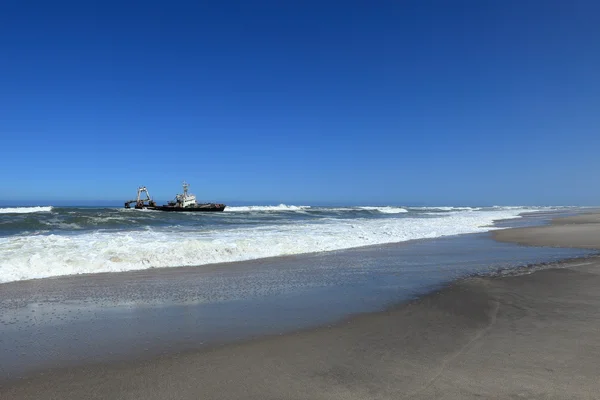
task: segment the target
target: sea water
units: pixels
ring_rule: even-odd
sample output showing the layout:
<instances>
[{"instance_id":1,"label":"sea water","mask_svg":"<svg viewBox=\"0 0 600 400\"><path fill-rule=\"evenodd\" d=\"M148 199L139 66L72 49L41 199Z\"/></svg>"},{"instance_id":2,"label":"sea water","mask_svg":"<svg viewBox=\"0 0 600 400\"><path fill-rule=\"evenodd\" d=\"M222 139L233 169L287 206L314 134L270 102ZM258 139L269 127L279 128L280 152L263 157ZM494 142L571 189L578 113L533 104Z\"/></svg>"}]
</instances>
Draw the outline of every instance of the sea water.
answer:
<instances>
[{"instance_id":1,"label":"sea water","mask_svg":"<svg viewBox=\"0 0 600 400\"><path fill-rule=\"evenodd\" d=\"M0 209L0 350L0 381L51 368L148 357L199 348L206 345L331 323L354 313L376 311L431 291L452 280L476 274L494 274L522 266L593 254L584 250L528 247L492 241L488 231L504 227L546 223L551 216L578 211L570 208L480 207L317 207L281 206L231 207L224 213L179 214L111 208L45 207Z\"/></svg>"},{"instance_id":2,"label":"sea water","mask_svg":"<svg viewBox=\"0 0 600 400\"><path fill-rule=\"evenodd\" d=\"M195 266L307 253L323 252L367 246L469 233L483 232L493 229L494 220L519 218L522 212L554 209L538 207L408 207L386 206L342 207L317 207L289 205L228 207L221 213L167 213L158 211L112 208L70 207L0 207L0 283L22 280L88 273L117 272L155 268Z\"/></svg>"}]
</instances>

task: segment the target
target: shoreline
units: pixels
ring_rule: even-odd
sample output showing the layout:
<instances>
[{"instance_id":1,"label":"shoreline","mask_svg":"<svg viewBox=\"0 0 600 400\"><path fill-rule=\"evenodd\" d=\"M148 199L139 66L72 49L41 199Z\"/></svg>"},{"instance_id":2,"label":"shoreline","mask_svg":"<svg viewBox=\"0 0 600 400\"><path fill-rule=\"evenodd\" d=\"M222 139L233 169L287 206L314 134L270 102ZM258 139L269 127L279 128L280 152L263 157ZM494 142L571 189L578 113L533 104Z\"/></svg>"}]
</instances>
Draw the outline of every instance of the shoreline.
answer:
<instances>
[{"instance_id":1,"label":"shoreline","mask_svg":"<svg viewBox=\"0 0 600 400\"><path fill-rule=\"evenodd\" d=\"M144 212L132 219L116 213L103 212L99 215L65 210L58 213L41 213L36 215L38 227L31 227L33 234L24 236L10 234L22 221L9 219L9 234L3 240L2 284L25 280L54 278L65 276L105 273L116 273L152 269L192 268L228 265L256 260L273 259L332 252L345 251L389 244L406 243L423 240L489 231L498 225L494 222L521 219L520 210L507 209L451 212L430 213L416 210L414 216L419 223L413 223L409 212L405 218L389 218L386 213L364 216L351 213L349 221L333 210L332 224L308 223L297 231L285 229L272 240L271 235L278 231L278 222L268 227L265 238L259 228L262 217L250 217L249 231L237 231L236 225L247 218L234 216L224 221L203 221L209 225L235 227L230 231L226 229L223 237L215 233L221 230L198 230L190 242L180 240L173 231L160 229L148 237L143 230L129 230L130 226L157 226L184 223L193 228L197 218L178 220L148 218ZM275 216L276 221L304 221L305 217L301 213L292 217L284 215ZM314 222L323 217L320 212L307 219ZM111 231L119 224L124 224L125 230ZM436 214L431 220L428 214ZM97 225L102 221L108 225ZM245 228L247 220L240 226Z\"/></svg>"},{"instance_id":2,"label":"shoreline","mask_svg":"<svg viewBox=\"0 0 600 400\"><path fill-rule=\"evenodd\" d=\"M600 339L595 333L600 325L600 295L596 289L600 283L600 257L592 257L525 275L463 279L417 299L381 312L356 315L329 326L270 336L147 360L101 364L55 370L0 386L2 399L65 398L260 398L436 398L444 394L445 398L504 398L523 397L593 399L600 389L599 376Z\"/></svg>"},{"instance_id":3,"label":"shoreline","mask_svg":"<svg viewBox=\"0 0 600 400\"><path fill-rule=\"evenodd\" d=\"M492 235L495 240L502 242L516 243L521 245L534 246L554 247L587 249L596 250L600 249L600 213L590 212L571 216L555 218L550 221L548 225L528 227L523 227L492 231Z\"/></svg>"},{"instance_id":4,"label":"shoreline","mask_svg":"<svg viewBox=\"0 0 600 400\"><path fill-rule=\"evenodd\" d=\"M397 242L370 244L354 247L294 254L287 254L243 260L218 262L195 265L188 265L126 270L122 271L78 273L79 274L61 275L17 280L4 282L0 282L0 289L5 285L33 284L31 283L54 280L55 281L75 279L95 278L99 279L116 277L121 276L143 276L148 274L165 275L171 274L175 270L179 273L188 273L197 271L199 268L208 273L218 271L224 268L234 271L244 268L244 264L258 264L279 261L284 262L300 258L317 257L324 255L346 252L359 252L365 250L377 250L381 248L410 245L417 243L456 237L469 236L493 233L501 230L518 228L494 228L486 232L474 232L428 238L423 238L413 239ZM513 222L516 218L495 220L492 226L494 227L500 222ZM505 242L513 242L509 240Z\"/></svg>"},{"instance_id":5,"label":"shoreline","mask_svg":"<svg viewBox=\"0 0 600 400\"><path fill-rule=\"evenodd\" d=\"M0 395L3 399L40 398L258 398L436 398L443 394L448 398L510 398L514 397L573 398L591 399L600 389L600 384L594 378L600 375L600 340L593 333L600 328L600 256L592 256L542 265L541 270L531 272L531 266L512 274L461 279L414 300L395 305L384 311L353 315L333 324L209 347L150 359L91 364L81 367L50 370L27 378L0 383ZM513 239L522 244L527 233L539 238L539 229L556 230L555 226L585 225L584 234L571 236L582 239L592 231L598 236L600 227L590 228L590 218L600 219L600 214L593 217L577 216L575 222L555 222L543 227L500 230L493 233L516 231L519 236Z\"/></svg>"}]
</instances>

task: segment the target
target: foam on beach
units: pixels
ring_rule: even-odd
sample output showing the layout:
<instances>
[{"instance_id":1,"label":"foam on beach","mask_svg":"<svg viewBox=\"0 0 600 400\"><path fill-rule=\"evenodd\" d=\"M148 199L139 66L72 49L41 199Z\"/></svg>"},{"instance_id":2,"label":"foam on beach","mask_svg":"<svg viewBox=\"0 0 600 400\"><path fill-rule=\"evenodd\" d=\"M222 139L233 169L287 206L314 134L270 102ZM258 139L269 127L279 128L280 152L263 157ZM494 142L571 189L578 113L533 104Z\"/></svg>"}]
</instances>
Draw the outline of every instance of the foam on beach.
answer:
<instances>
[{"instance_id":1,"label":"foam on beach","mask_svg":"<svg viewBox=\"0 0 600 400\"><path fill-rule=\"evenodd\" d=\"M443 214L438 217L420 218L404 214L397 217L375 219L349 218L337 219L316 223L298 223L283 225L262 225L209 230L186 230L185 234L175 227L149 227L141 231L97 231L68 234L30 235L11 236L0 238L0 283L20 280L86 273L113 272L163 267L192 266L343 249L469 233L482 232L494 229L492 221L518 217L520 213L531 209L517 208L480 211L462 211Z\"/></svg>"}]
</instances>

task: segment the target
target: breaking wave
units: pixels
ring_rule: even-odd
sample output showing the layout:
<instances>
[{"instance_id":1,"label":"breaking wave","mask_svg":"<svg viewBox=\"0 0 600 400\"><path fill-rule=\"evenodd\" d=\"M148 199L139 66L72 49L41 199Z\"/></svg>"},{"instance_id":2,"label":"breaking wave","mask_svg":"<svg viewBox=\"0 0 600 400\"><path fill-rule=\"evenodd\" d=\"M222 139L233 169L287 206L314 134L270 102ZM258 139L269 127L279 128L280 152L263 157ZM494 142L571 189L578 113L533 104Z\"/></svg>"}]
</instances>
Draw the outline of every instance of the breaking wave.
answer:
<instances>
[{"instance_id":1,"label":"breaking wave","mask_svg":"<svg viewBox=\"0 0 600 400\"><path fill-rule=\"evenodd\" d=\"M408 216L399 218L354 219L348 218L328 220L315 223L301 222L286 225L264 224L248 227L235 227L218 229L186 230L184 235L177 227L148 227L144 230L111 232L101 231L74 233L67 235L54 234L46 235L23 235L0 238L0 283L20 280L86 273L113 272L162 267L193 266L288 255L345 249L363 246L486 231L494 229L492 221L517 217L524 209L464 211L453 213L441 213L439 217L421 218Z\"/></svg>"},{"instance_id":2,"label":"breaking wave","mask_svg":"<svg viewBox=\"0 0 600 400\"><path fill-rule=\"evenodd\" d=\"M364 207L357 207L360 209L372 211L377 211L382 213L391 214L406 213L409 211L405 209L400 207L385 206L381 207L366 206L362 206Z\"/></svg>"},{"instance_id":3,"label":"breaking wave","mask_svg":"<svg viewBox=\"0 0 600 400\"><path fill-rule=\"evenodd\" d=\"M273 206L227 206L224 211L229 212L252 212L259 211L257 212L280 211L298 211L312 208L309 206L299 206L280 204L281 205Z\"/></svg>"},{"instance_id":4,"label":"breaking wave","mask_svg":"<svg viewBox=\"0 0 600 400\"><path fill-rule=\"evenodd\" d=\"M53 207L51 206L36 206L32 207L14 207L0 208L0 214L21 214L26 213L47 212L51 212Z\"/></svg>"},{"instance_id":5,"label":"breaking wave","mask_svg":"<svg viewBox=\"0 0 600 400\"><path fill-rule=\"evenodd\" d=\"M444 206L441 206L437 207L411 207L411 210L420 211L477 211L482 209L478 207L456 207Z\"/></svg>"}]
</instances>

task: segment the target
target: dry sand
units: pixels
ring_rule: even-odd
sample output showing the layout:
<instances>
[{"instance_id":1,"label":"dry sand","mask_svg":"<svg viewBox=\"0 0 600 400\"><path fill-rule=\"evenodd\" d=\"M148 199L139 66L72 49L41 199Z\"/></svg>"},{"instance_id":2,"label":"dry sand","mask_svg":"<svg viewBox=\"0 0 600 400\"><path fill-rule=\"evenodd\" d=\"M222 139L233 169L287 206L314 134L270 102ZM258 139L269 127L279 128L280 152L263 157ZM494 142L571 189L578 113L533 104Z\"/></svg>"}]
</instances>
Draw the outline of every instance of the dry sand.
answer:
<instances>
[{"instance_id":1,"label":"dry sand","mask_svg":"<svg viewBox=\"0 0 600 400\"><path fill-rule=\"evenodd\" d=\"M385 312L355 316L332 326L211 348L202 351L168 356L141 362L125 362L49 371L44 374L4 384L0 389L0 399L362 399L600 399L600 259L596 257L562 263L527 275L503 277L473 278L457 282L444 289ZM500 240L514 240L522 243L600 248L600 214L559 221L547 227L508 230L497 233Z\"/></svg>"}]
</instances>

